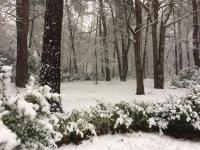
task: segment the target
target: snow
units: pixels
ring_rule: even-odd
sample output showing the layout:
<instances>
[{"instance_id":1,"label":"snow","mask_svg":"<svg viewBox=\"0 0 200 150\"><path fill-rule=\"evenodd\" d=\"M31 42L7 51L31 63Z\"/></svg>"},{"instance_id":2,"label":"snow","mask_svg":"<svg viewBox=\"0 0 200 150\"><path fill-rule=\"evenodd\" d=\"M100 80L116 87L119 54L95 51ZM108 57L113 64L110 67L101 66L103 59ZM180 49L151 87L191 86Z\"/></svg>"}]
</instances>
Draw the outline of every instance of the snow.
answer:
<instances>
[{"instance_id":1,"label":"snow","mask_svg":"<svg viewBox=\"0 0 200 150\"><path fill-rule=\"evenodd\" d=\"M84 141L83 144L77 146L72 144L61 147L59 150L199 150L200 148L200 143L198 142L194 142L174 139L166 136L160 136L156 134L140 133L132 133L134 134L116 135L109 135L98 137L94 137L90 140Z\"/></svg>"},{"instance_id":2,"label":"snow","mask_svg":"<svg viewBox=\"0 0 200 150\"><path fill-rule=\"evenodd\" d=\"M65 95L65 96L62 102L63 106L63 108L66 112L70 112L74 109L86 109L97 104L98 101L109 103L116 103L122 101L130 102L135 100L147 102L161 102L163 101L171 95L182 96L186 95L191 90L187 89L171 89L168 82L165 84L165 88L164 90L160 89L154 89L153 85L153 80L151 79L146 79L144 83L145 85L145 89L146 95L140 95L140 96L135 94L136 90L136 81L134 80L129 80L126 82L121 82L118 80L114 80L110 82L106 82L102 81L97 85L92 81L82 81L66 82L62 83L61 88L61 93Z\"/></svg>"},{"instance_id":3,"label":"snow","mask_svg":"<svg viewBox=\"0 0 200 150\"><path fill-rule=\"evenodd\" d=\"M29 116L32 121L36 116L37 114L36 112L33 108L33 104L28 102L25 100L23 95L21 95L23 94L19 95L17 102L17 109L19 114L22 115Z\"/></svg>"},{"instance_id":4,"label":"snow","mask_svg":"<svg viewBox=\"0 0 200 150\"><path fill-rule=\"evenodd\" d=\"M116 80L109 82L100 81L98 85L91 81L82 81L68 82L62 83L61 88L61 93L66 95L65 96L62 102L64 110L68 113L74 109L87 109L91 106L95 106L98 101L112 104L117 103L121 101L131 102L136 100L141 101L153 103L165 101L170 95L177 96L184 96L191 91L188 89L175 89L170 87L168 82L165 85L165 89L162 90L154 89L153 85L153 80L149 79L144 80L146 95L139 95L141 96L135 94L136 90L136 80L129 80L126 82L121 82ZM63 146L58 150L134 150L189 150L200 150L200 143L171 138L166 136L161 136L157 134L141 133L131 133L133 134L117 135L108 135L97 137L93 137L89 140L85 141L81 144L77 146L72 144ZM155 120L152 118L150 118L151 126L155 125ZM117 120L119 125L125 116L121 116L121 120ZM160 122L161 125L166 123ZM126 124L129 125L129 122Z\"/></svg>"},{"instance_id":5,"label":"snow","mask_svg":"<svg viewBox=\"0 0 200 150\"><path fill-rule=\"evenodd\" d=\"M0 119L0 134L1 132L0 139L0 149L1 149L3 145L4 150L10 150L14 148L15 147L20 144L20 142L17 138L17 135L13 133L12 132L12 131L7 128Z\"/></svg>"}]
</instances>

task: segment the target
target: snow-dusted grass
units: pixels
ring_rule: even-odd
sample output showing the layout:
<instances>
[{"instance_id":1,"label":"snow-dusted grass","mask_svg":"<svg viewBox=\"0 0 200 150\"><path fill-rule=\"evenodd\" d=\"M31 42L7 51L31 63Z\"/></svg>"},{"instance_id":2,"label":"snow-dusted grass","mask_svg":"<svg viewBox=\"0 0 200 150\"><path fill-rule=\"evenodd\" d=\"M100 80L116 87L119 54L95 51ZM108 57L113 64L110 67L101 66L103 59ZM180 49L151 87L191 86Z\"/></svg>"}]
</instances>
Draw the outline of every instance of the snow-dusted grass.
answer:
<instances>
[{"instance_id":1,"label":"snow-dusted grass","mask_svg":"<svg viewBox=\"0 0 200 150\"><path fill-rule=\"evenodd\" d=\"M129 80L126 82L121 82L118 80L114 80L110 82L104 82L100 81L97 86L93 81L80 81L68 82L62 83L62 89L61 87L62 92L65 96L65 97L62 102L63 106L63 109L68 112L72 111L72 109L86 109L97 104L97 101L105 102L106 103L117 103L121 101L123 101L130 102L135 100L139 100L147 102L161 102L163 101L171 95L182 96L186 95L190 90L188 89L170 89L168 83L165 84L165 89L163 90L154 89L153 85L153 80L151 79L146 79L145 82L145 90L146 94L144 95L139 96L135 94L136 90L136 81L134 80Z\"/></svg>"},{"instance_id":2,"label":"snow-dusted grass","mask_svg":"<svg viewBox=\"0 0 200 150\"><path fill-rule=\"evenodd\" d=\"M138 133L132 133L134 134L116 135L108 135L99 137L95 137L90 140L82 142L84 143L78 146L74 145L67 145L60 148L59 150L199 150L200 148L200 143L198 142L194 142L174 139L166 136L160 136L156 134Z\"/></svg>"}]
</instances>

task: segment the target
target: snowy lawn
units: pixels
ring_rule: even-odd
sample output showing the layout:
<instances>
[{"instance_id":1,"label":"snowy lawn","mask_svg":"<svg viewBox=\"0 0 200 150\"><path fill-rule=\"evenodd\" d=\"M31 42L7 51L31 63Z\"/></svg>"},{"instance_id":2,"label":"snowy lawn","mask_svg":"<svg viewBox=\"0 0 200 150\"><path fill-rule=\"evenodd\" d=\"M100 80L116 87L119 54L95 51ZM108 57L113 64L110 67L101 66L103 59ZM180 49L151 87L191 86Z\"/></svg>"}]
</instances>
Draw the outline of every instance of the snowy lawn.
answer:
<instances>
[{"instance_id":1,"label":"snowy lawn","mask_svg":"<svg viewBox=\"0 0 200 150\"><path fill-rule=\"evenodd\" d=\"M170 89L168 83L165 84L165 90L157 90L153 88L153 80L147 79L145 82L145 89L146 95L139 96L135 95L136 89L136 80L129 80L126 82L121 82L116 80L109 82L99 82L98 86L91 81L82 81L68 82L62 83L62 92L65 96L63 103L63 107L66 112L69 112L73 109L86 109L97 104L97 100L98 101L109 103L117 103L121 101L132 102L130 101L139 100L147 102L162 102L171 95L182 96L186 95L191 90L187 89ZM81 144L77 146L72 144L61 147L59 150L190 150L200 150L200 143L189 141L174 139L170 137L164 136L160 136L156 134L142 133L132 133L134 134L116 135L107 135L98 137L94 137L89 140L85 141Z\"/></svg>"},{"instance_id":2,"label":"snowy lawn","mask_svg":"<svg viewBox=\"0 0 200 150\"><path fill-rule=\"evenodd\" d=\"M126 82L121 82L118 80L114 80L110 82L101 82L97 85L92 81L80 81L68 82L62 83L62 87L61 88L62 92L65 96L64 100L62 101L64 110L67 112L73 111L71 110L75 109L86 109L97 104L97 100L98 101L109 103L116 103L122 101L130 102L135 100L139 100L147 102L159 102L163 101L171 95L182 96L186 95L189 91L189 89L169 89L169 85L167 82L165 85L165 89L163 90L157 90L153 88L153 80L149 79L145 79L145 89L146 95L139 96L135 95L136 89L136 81L134 80L129 80Z\"/></svg>"},{"instance_id":3,"label":"snowy lawn","mask_svg":"<svg viewBox=\"0 0 200 150\"><path fill-rule=\"evenodd\" d=\"M200 148L200 144L199 142L195 142L180 140L175 139L165 136L160 137L160 136L155 134L139 133L133 133L135 134L115 135L108 135L99 137L95 137L90 140L82 142L84 143L78 146L74 145L67 145L60 148L59 150L199 150Z\"/></svg>"}]
</instances>

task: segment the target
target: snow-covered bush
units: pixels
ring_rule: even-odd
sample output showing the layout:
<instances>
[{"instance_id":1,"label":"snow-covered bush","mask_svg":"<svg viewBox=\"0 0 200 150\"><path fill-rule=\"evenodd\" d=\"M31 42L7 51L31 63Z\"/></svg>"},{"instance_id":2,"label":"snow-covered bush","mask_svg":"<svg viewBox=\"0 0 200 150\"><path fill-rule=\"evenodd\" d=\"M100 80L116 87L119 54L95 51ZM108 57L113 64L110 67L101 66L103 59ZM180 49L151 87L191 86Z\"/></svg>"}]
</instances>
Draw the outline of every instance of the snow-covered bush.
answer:
<instances>
[{"instance_id":1,"label":"snow-covered bush","mask_svg":"<svg viewBox=\"0 0 200 150\"><path fill-rule=\"evenodd\" d=\"M62 132L64 137L60 143L60 144L73 142L78 143L82 140L87 139L93 135L101 135L110 133L112 134L119 133L123 133L135 131L158 132L161 134L169 134L175 136L179 136L183 137L187 136L200 137L200 85L196 85L198 86L194 86L190 94L184 97L175 97L177 96L169 97L165 102L154 104L147 104L139 102L128 103L122 102L118 104L113 105L100 103L95 107L91 107L89 111L74 111L70 114L64 114L60 120L60 132Z\"/></svg>"},{"instance_id":2,"label":"snow-covered bush","mask_svg":"<svg viewBox=\"0 0 200 150\"><path fill-rule=\"evenodd\" d=\"M2 94L0 98L0 129L1 133L0 140L0 148L3 147L3 149L35 149L56 148L56 142L62 138L62 135L54 129L57 129L59 120L56 115L50 112L50 107L46 97L51 98L57 98L58 96L48 92L50 88L46 87L34 88L34 78L31 76L30 81L25 90L22 90L17 93L14 91L9 91L12 90L10 79L11 71L11 67L5 66L1 68L2 73L0 74L2 86ZM2 136L2 133L5 134L5 136Z\"/></svg>"},{"instance_id":3,"label":"snow-covered bush","mask_svg":"<svg viewBox=\"0 0 200 150\"><path fill-rule=\"evenodd\" d=\"M200 72L199 67L188 67L190 68L186 68L181 71L180 72L178 76L173 79L171 84L176 87L181 88L186 88L191 87L195 85L200 84Z\"/></svg>"},{"instance_id":4,"label":"snow-covered bush","mask_svg":"<svg viewBox=\"0 0 200 150\"><path fill-rule=\"evenodd\" d=\"M58 142L59 145L65 143L65 144L68 143L73 142L77 144L84 139L86 139L91 135L96 135L95 129L93 125L89 123L89 122L86 118L87 114L88 116L87 112L75 111L75 109L72 113L68 114L64 114L60 116L60 123L59 121L60 126L59 130L63 135L62 141Z\"/></svg>"},{"instance_id":5,"label":"snow-covered bush","mask_svg":"<svg viewBox=\"0 0 200 150\"><path fill-rule=\"evenodd\" d=\"M87 139L91 136L94 135L101 135L111 133L111 134L120 133L124 133L133 131L138 130L142 130L147 131L149 128L148 121L148 117L146 111L146 105L139 103L134 103L131 105L127 103L123 102L120 103L115 105L113 105L100 103L95 107L91 107L90 111L74 111L70 114L63 115L61 118L60 123L60 130L63 134L63 138L60 144L65 143L69 143L71 142L78 143L82 140Z\"/></svg>"},{"instance_id":6,"label":"snow-covered bush","mask_svg":"<svg viewBox=\"0 0 200 150\"><path fill-rule=\"evenodd\" d=\"M147 110L149 117L149 124L150 128L152 127L156 127L161 133L165 132L169 134L179 134L186 135L191 134L196 134L200 135L200 86L198 85L194 86L190 94L184 97L176 97L174 96L169 98L166 102L162 103L155 104L150 110Z\"/></svg>"}]
</instances>

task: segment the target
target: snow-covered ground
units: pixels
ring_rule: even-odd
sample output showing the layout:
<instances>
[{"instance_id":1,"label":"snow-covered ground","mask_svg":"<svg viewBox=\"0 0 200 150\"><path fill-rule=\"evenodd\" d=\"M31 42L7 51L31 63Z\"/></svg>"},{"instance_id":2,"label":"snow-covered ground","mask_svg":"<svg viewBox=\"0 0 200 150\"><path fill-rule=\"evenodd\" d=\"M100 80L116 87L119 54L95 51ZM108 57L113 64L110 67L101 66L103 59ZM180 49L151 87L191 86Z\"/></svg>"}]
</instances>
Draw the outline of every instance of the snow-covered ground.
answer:
<instances>
[{"instance_id":1,"label":"snow-covered ground","mask_svg":"<svg viewBox=\"0 0 200 150\"><path fill-rule=\"evenodd\" d=\"M163 101L171 95L182 96L186 95L189 91L188 89L169 89L169 85L167 82L165 85L165 89L163 90L157 90L153 88L153 80L149 79L145 79L145 89L146 95L142 95L142 96L135 95L136 89L136 81L134 80L129 80L126 82L121 82L118 80L114 80L110 82L99 82L97 86L93 81L82 81L68 82L62 83L62 92L65 96L65 97L62 103L63 103L63 107L66 112L69 112L73 110L71 109L86 109L97 104L97 101L100 101L108 103L116 103L121 101L125 101L130 102L135 100L139 100L147 102L159 102Z\"/></svg>"},{"instance_id":2,"label":"snow-covered ground","mask_svg":"<svg viewBox=\"0 0 200 150\"><path fill-rule=\"evenodd\" d=\"M63 107L66 112L70 112L73 109L86 109L97 104L97 101L100 101L108 103L116 103L121 101L125 101L130 102L135 100L139 100L147 102L162 102L171 95L182 96L186 95L191 90L187 89L170 89L168 83L165 84L165 90L157 90L153 88L153 80L147 79L145 82L145 89L146 95L139 96L135 95L136 89L136 84L135 80L129 80L126 82L120 82L116 80L109 82L101 82L97 85L90 81L82 81L68 82L62 83L62 94L65 94L65 97L63 101ZM200 143L175 139L165 136L160 136L155 134L141 133L132 133L134 134L116 135L107 135L98 137L94 137L90 140L84 141L82 142L84 143L77 146L72 144L61 147L59 150L200 150Z\"/></svg>"},{"instance_id":3,"label":"snow-covered ground","mask_svg":"<svg viewBox=\"0 0 200 150\"><path fill-rule=\"evenodd\" d=\"M160 136L155 134L139 133L132 133L134 134L116 135L109 135L98 137L94 137L90 140L82 142L84 143L82 144L77 146L72 144L65 146L62 147L58 150L200 150L200 144L199 142L195 142L180 140L175 139L165 136L160 137Z\"/></svg>"}]
</instances>

